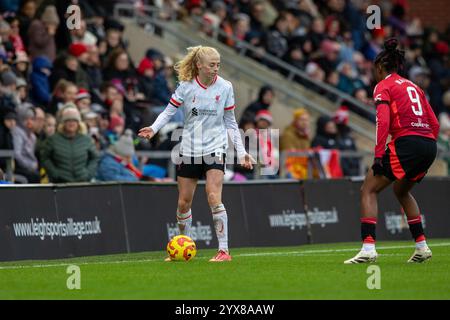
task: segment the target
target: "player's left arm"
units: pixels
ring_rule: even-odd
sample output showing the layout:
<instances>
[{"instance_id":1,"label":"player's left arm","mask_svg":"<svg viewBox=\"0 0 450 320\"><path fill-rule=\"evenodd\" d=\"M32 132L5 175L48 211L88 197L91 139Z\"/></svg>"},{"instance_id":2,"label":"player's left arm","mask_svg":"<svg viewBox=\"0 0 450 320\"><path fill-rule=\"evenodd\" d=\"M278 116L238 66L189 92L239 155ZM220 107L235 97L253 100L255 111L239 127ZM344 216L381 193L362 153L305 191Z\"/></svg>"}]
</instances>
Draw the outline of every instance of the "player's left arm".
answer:
<instances>
[{"instance_id":1,"label":"player's left arm","mask_svg":"<svg viewBox=\"0 0 450 320\"><path fill-rule=\"evenodd\" d=\"M237 152L238 158L243 166L247 168L252 169L252 163L255 163L255 160L247 153L243 144L241 136L234 112L235 106L234 95L233 88L231 87L227 97L224 109L224 120L225 126L233 144L235 147Z\"/></svg>"},{"instance_id":2,"label":"player's left arm","mask_svg":"<svg viewBox=\"0 0 450 320\"><path fill-rule=\"evenodd\" d=\"M375 158L382 158L385 152L387 138L389 134L390 122L390 109L391 99L388 90L385 88L377 86L374 92L374 100L376 108L376 139L375 154Z\"/></svg>"},{"instance_id":3,"label":"player's left arm","mask_svg":"<svg viewBox=\"0 0 450 320\"><path fill-rule=\"evenodd\" d=\"M382 162L382 158L385 153L386 144L387 138L389 134L390 122L390 105L391 101L389 93L387 89L381 86L377 86L374 91L373 95L376 108L376 138L375 153L374 162L372 168L375 175L381 175L383 172Z\"/></svg>"}]
</instances>

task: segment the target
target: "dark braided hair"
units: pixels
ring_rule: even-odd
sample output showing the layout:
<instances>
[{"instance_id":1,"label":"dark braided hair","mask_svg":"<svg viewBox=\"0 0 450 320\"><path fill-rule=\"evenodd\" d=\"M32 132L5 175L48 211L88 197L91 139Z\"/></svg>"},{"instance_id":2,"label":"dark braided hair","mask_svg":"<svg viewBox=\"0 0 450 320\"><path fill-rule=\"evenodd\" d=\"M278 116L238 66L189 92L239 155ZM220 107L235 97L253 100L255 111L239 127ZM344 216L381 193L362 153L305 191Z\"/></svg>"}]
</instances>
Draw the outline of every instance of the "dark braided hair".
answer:
<instances>
[{"instance_id":1,"label":"dark braided hair","mask_svg":"<svg viewBox=\"0 0 450 320\"><path fill-rule=\"evenodd\" d=\"M404 58L405 53L403 50L397 49L398 41L396 38L389 38L384 43L384 50L379 53L375 59L374 64L376 65L380 64L386 72L397 72L402 69L405 61L405 56Z\"/></svg>"}]
</instances>

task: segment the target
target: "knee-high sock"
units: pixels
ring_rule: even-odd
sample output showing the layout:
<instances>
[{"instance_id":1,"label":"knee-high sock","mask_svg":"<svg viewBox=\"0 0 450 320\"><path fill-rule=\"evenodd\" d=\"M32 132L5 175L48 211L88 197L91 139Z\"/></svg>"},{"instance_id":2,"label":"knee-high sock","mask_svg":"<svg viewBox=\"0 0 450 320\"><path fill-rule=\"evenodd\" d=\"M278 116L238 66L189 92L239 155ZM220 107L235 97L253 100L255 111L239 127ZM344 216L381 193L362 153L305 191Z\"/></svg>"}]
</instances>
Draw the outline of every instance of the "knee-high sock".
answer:
<instances>
[{"instance_id":1,"label":"knee-high sock","mask_svg":"<svg viewBox=\"0 0 450 320\"><path fill-rule=\"evenodd\" d=\"M361 236L363 243L363 249L367 251L370 251L375 249L376 234L376 228L377 218L361 218Z\"/></svg>"},{"instance_id":2,"label":"knee-high sock","mask_svg":"<svg viewBox=\"0 0 450 320\"><path fill-rule=\"evenodd\" d=\"M227 213L225 208L223 204L220 204L210 208L213 216L213 220L216 233L219 245L219 250L223 250L228 251L228 228Z\"/></svg>"},{"instance_id":3,"label":"knee-high sock","mask_svg":"<svg viewBox=\"0 0 450 320\"><path fill-rule=\"evenodd\" d=\"M191 237L192 216L191 209L188 212L184 213L182 213L177 210L177 216L178 226L180 234L185 235L189 237Z\"/></svg>"},{"instance_id":4,"label":"knee-high sock","mask_svg":"<svg viewBox=\"0 0 450 320\"><path fill-rule=\"evenodd\" d=\"M417 217L412 219L407 219L408 223L411 234L414 239L416 243L416 247L418 248L425 247L427 246L423 228L421 214Z\"/></svg>"}]
</instances>

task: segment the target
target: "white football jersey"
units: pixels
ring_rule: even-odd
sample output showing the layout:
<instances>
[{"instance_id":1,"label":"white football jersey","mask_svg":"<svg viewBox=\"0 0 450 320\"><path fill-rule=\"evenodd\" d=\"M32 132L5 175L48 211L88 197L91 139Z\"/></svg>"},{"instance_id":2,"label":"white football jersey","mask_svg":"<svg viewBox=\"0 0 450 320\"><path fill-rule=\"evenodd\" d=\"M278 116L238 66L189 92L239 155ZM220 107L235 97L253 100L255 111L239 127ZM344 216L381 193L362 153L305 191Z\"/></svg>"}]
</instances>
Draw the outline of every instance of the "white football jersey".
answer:
<instances>
[{"instance_id":1,"label":"white football jersey","mask_svg":"<svg viewBox=\"0 0 450 320\"><path fill-rule=\"evenodd\" d=\"M194 156L196 157L213 153L226 153L228 145L227 129L224 119L224 112L235 108L234 94L232 84L228 81L217 75L211 85L207 87L201 83L197 77L190 81L181 82L172 96L169 103L177 108L183 107L185 119L180 152L183 156Z\"/></svg>"}]
</instances>

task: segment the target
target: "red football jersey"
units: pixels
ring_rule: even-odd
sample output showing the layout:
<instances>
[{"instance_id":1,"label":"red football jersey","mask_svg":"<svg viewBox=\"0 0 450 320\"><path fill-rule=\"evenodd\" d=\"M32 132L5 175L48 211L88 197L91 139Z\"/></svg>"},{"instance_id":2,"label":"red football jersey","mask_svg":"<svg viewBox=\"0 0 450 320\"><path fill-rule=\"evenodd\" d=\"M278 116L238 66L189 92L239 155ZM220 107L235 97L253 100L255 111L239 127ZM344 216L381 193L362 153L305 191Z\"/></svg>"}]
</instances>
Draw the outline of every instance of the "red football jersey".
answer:
<instances>
[{"instance_id":1,"label":"red football jersey","mask_svg":"<svg viewBox=\"0 0 450 320\"><path fill-rule=\"evenodd\" d=\"M415 135L431 138L436 140L439 132L439 123L422 89L409 80L402 77L395 73L389 75L383 80L378 83L374 90L373 97L377 108L375 157L381 157L385 154L386 141L389 133L392 141L402 136Z\"/></svg>"}]
</instances>

